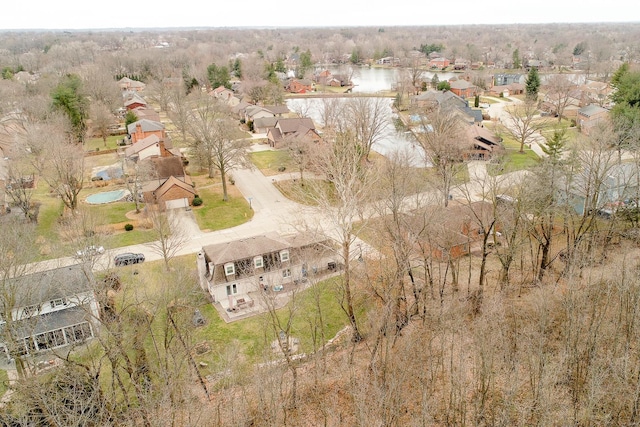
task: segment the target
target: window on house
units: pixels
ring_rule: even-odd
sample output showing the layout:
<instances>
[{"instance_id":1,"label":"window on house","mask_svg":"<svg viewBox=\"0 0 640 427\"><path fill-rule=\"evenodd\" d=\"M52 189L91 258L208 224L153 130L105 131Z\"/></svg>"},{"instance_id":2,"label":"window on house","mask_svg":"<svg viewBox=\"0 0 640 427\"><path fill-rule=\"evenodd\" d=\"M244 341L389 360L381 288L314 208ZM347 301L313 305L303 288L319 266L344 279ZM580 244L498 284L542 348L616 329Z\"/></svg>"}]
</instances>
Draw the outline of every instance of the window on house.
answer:
<instances>
[{"instance_id":1,"label":"window on house","mask_svg":"<svg viewBox=\"0 0 640 427\"><path fill-rule=\"evenodd\" d=\"M282 273L283 273L283 278L291 277L291 270L289 269L284 269Z\"/></svg>"},{"instance_id":2,"label":"window on house","mask_svg":"<svg viewBox=\"0 0 640 427\"><path fill-rule=\"evenodd\" d=\"M61 306L66 306L67 304L67 302L65 298L60 298L52 300L51 299L50 304L51 308L54 309Z\"/></svg>"},{"instance_id":3,"label":"window on house","mask_svg":"<svg viewBox=\"0 0 640 427\"><path fill-rule=\"evenodd\" d=\"M234 263L228 263L224 265L225 273L226 276L230 276L235 274L235 267Z\"/></svg>"},{"instance_id":4,"label":"window on house","mask_svg":"<svg viewBox=\"0 0 640 427\"><path fill-rule=\"evenodd\" d=\"M232 285L227 285L226 288L227 295L237 294L237 285L235 284L230 284Z\"/></svg>"},{"instance_id":5,"label":"window on house","mask_svg":"<svg viewBox=\"0 0 640 427\"><path fill-rule=\"evenodd\" d=\"M40 310L40 306L36 304L37 305L31 305L23 308L23 316L30 316L39 312Z\"/></svg>"},{"instance_id":6,"label":"window on house","mask_svg":"<svg viewBox=\"0 0 640 427\"><path fill-rule=\"evenodd\" d=\"M280 252L280 258L281 262L289 261L289 252L288 250L284 250Z\"/></svg>"},{"instance_id":7,"label":"window on house","mask_svg":"<svg viewBox=\"0 0 640 427\"><path fill-rule=\"evenodd\" d=\"M254 267L257 268L263 268L264 266L264 261L262 256L258 256L254 258Z\"/></svg>"}]
</instances>

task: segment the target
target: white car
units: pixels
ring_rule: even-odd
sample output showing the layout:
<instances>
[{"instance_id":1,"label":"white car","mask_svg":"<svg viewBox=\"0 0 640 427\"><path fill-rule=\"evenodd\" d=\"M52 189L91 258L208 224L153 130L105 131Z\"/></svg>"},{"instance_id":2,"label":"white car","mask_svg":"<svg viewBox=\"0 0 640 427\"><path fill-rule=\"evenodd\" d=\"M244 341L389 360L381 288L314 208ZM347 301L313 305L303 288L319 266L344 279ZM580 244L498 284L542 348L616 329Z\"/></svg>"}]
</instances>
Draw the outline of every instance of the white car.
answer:
<instances>
[{"instance_id":1,"label":"white car","mask_svg":"<svg viewBox=\"0 0 640 427\"><path fill-rule=\"evenodd\" d=\"M106 251L105 250L103 246L98 246L92 245L80 250L78 250L75 255L76 258L83 258L95 256L102 254Z\"/></svg>"}]
</instances>

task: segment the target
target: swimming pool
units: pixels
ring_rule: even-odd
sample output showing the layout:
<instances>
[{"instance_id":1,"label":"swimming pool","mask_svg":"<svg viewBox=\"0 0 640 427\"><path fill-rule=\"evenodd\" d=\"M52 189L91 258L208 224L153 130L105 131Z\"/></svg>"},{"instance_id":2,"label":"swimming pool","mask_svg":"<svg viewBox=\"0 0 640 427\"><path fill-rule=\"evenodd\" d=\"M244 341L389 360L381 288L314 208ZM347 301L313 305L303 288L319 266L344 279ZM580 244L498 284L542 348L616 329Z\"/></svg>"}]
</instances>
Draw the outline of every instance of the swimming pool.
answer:
<instances>
[{"instance_id":1,"label":"swimming pool","mask_svg":"<svg viewBox=\"0 0 640 427\"><path fill-rule=\"evenodd\" d=\"M121 190L117 190L106 192L102 192L91 195L86 198L86 202L90 204L103 204L113 202L120 200L126 196L129 192L123 189Z\"/></svg>"}]
</instances>

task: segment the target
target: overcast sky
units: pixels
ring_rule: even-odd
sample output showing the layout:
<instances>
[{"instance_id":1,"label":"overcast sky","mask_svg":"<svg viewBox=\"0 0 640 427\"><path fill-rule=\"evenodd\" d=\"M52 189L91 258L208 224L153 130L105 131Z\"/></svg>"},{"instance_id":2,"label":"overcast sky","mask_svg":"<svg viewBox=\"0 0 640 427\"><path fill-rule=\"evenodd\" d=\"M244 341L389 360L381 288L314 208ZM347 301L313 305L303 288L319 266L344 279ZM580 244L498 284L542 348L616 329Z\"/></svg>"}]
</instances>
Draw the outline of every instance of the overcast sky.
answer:
<instances>
[{"instance_id":1,"label":"overcast sky","mask_svg":"<svg viewBox=\"0 0 640 427\"><path fill-rule=\"evenodd\" d=\"M325 0L321 1L281 0L197 0L170 1L162 0L141 0L121 2L98 0L6 0L0 9L0 29L82 29L182 27L229 27L248 26L273 27L451 25L482 24L597 22L640 22L640 15L633 3L626 0L574 0L500 1L462 0L431 2L423 0L400 1L364 0Z\"/></svg>"}]
</instances>

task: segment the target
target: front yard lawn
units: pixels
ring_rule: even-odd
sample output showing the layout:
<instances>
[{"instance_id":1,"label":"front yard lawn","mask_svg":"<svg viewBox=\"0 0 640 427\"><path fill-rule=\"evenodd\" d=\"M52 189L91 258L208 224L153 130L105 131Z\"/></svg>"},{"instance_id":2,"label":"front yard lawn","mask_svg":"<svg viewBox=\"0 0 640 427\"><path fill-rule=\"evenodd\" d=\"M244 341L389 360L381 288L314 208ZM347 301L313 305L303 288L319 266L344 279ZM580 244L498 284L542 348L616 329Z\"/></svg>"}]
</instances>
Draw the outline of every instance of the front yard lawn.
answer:
<instances>
[{"instance_id":1,"label":"front yard lawn","mask_svg":"<svg viewBox=\"0 0 640 427\"><path fill-rule=\"evenodd\" d=\"M291 159L291 158L287 150L268 150L264 151L254 152L250 153L250 159L255 166L266 176L270 176L278 174L284 171L289 172L297 171L297 168ZM282 168L285 170L278 170Z\"/></svg>"},{"instance_id":2,"label":"front yard lawn","mask_svg":"<svg viewBox=\"0 0 640 427\"><path fill-rule=\"evenodd\" d=\"M234 185L228 185L228 189L229 201L223 201L222 188L221 184L217 185L213 184L206 187L196 187L198 192L199 197L203 200L203 205L193 208L196 220L199 226L202 231L214 231L233 227L249 221L253 216L254 212L249 206L248 202Z\"/></svg>"}]
</instances>

